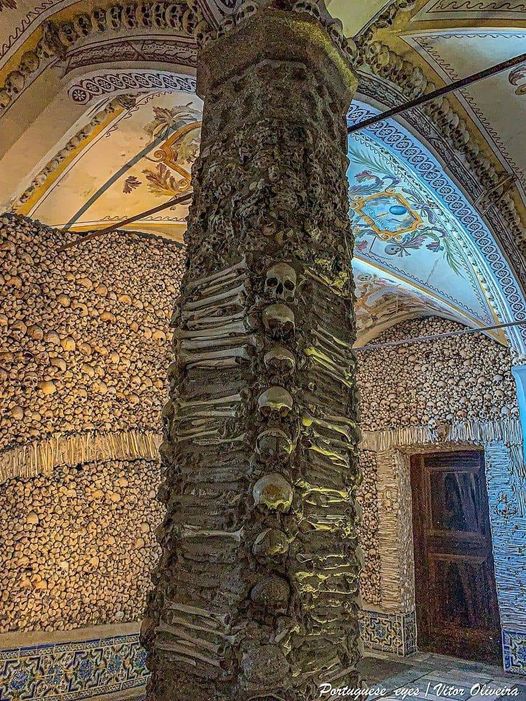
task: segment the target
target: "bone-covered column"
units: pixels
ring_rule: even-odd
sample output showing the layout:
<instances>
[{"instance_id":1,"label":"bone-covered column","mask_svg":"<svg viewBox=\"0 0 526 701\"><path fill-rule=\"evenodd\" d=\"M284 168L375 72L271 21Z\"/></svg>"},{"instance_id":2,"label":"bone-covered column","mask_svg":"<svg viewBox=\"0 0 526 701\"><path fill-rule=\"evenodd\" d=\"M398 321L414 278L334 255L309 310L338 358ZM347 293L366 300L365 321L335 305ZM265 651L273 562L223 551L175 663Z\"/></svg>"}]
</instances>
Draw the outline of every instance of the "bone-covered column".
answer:
<instances>
[{"instance_id":1,"label":"bone-covered column","mask_svg":"<svg viewBox=\"0 0 526 701\"><path fill-rule=\"evenodd\" d=\"M322 681L337 687L355 682L354 669L359 656L358 605L359 558L356 528L357 443L354 342L353 289L350 267L352 244L348 218L345 114L355 86L355 77L322 25L307 15L267 8L201 51L198 85L205 102L201 154L193 175L195 193L187 231L188 266L175 316L175 359L170 367L171 399L165 410L165 441L161 447L166 479L161 496L168 509L159 536L163 551L143 628L152 675L147 698L158 701L310 701L318 698Z\"/></svg>"}]
</instances>

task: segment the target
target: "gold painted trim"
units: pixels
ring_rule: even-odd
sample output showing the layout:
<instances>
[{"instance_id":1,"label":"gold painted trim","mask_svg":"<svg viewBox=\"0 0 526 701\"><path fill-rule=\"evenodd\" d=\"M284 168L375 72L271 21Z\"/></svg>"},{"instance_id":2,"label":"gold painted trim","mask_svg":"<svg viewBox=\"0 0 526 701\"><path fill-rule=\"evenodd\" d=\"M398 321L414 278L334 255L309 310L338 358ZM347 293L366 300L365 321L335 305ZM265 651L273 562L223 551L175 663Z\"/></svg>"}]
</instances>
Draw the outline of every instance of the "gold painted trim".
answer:
<instances>
[{"instance_id":1,"label":"gold painted trim","mask_svg":"<svg viewBox=\"0 0 526 701\"><path fill-rule=\"evenodd\" d=\"M386 190L381 192L376 193L363 197L356 198L351 204L352 209L354 209L378 235L383 240L389 240L397 237L405 233L416 231L423 223L421 217L412 209L410 204L404 196L392 190ZM411 225L396 232L378 228L374 219L368 215L363 211L363 207L372 200L377 199L384 198L388 196L392 197L401 203L413 217L414 221Z\"/></svg>"},{"instance_id":2,"label":"gold painted trim","mask_svg":"<svg viewBox=\"0 0 526 701\"><path fill-rule=\"evenodd\" d=\"M93 128L89 135L80 142L57 167L54 171L51 172L40 186L36 188L26 202L14 205L13 209L16 213L27 216L34 213L37 209L43 197L77 157L89 146L92 141L106 129L125 111L123 107L120 107L111 112L101 123Z\"/></svg>"},{"instance_id":3,"label":"gold painted trim","mask_svg":"<svg viewBox=\"0 0 526 701\"><path fill-rule=\"evenodd\" d=\"M181 175L189 184L191 180L191 173L176 162L176 154L172 148L180 138L191 132L202 128L202 122L198 121L184 126L179 129L175 132L153 153L153 157L158 159L158 161L163 163Z\"/></svg>"}]
</instances>

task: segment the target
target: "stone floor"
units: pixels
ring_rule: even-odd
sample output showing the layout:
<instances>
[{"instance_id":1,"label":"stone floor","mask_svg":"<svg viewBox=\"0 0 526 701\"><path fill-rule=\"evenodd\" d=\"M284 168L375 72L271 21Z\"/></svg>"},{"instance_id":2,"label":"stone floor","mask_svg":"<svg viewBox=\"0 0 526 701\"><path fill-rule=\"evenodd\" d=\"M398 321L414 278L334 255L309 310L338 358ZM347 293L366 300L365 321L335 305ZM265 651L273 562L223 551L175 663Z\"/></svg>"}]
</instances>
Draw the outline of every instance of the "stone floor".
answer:
<instances>
[{"instance_id":1,"label":"stone floor","mask_svg":"<svg viewBox=\"0 0 526 701\"><path fill-rule=\"evenodd\" d=\"M507 674L499 667L428 653L418 653L402 659L382 653L374 654L368 653L361 664L361 671L367 685L373 692L368 699L381 698L385 700L410 701L422 700L433 701L464 701L470 699L484 701L493 701L498 698L508 701L526 701L526 677L514 674ZM325 694L325 698L339 698L335 695Z\"/></svg>"}]
</instances>

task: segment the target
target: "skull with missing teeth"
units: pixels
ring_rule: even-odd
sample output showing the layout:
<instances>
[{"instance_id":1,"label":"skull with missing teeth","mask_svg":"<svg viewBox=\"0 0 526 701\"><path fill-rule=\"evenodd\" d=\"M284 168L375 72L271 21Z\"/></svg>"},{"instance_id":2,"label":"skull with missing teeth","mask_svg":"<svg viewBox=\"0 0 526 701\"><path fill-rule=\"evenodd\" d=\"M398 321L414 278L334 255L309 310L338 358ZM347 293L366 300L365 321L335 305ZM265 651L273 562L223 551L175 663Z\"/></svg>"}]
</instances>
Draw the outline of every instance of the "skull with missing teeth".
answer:
<instances>
[{"instance_id":1,"label":"skull with missing teeth","mask_svg":"<svg viewBox=\"0 0 526 701\"><path fill-rule=\"evenodd\" d=\"M272 338L279 339L283 339L292 335L295 330L295 319L293 311L287 305L281 304L273 304L263 309L262 317L265 330L269 333Z\"/></svg>"},{"instance_id":2,"label":"skull with missing teeth","mask_svg":"<svg viewBox=\"0 0 526 701\"><path fill-rule=\"evenodd\" d=\"M293 400L291 395L285 388L278 386L272 386L262 393L258 400L258 407L260 412L264 417L269 418L274 417L279 418L283 418L287 416L291 410L293 405Z\"/></svg>"},{"instance_id":3,"label":"skull with missing teeth","mask_svg":"<svg viewBox=\"0 0 526 701\"><path fill-rule=\"evenodd\" d=\"M265 293L268 298L273 299L287 301L293 301L295 296L297 281L296 271L289 264L282 262L274 265L267 271L265 283Z\"/></svg>"}]
</instances>

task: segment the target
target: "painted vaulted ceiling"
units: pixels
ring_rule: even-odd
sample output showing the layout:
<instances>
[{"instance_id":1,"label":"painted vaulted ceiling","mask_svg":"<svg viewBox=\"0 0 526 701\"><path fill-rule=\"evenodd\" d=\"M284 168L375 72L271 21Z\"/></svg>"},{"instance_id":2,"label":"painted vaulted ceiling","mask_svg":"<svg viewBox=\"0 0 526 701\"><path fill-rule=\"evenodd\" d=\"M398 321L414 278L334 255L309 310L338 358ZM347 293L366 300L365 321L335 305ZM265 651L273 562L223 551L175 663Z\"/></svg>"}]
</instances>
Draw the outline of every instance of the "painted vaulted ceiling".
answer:
<instances>
[{"instance_id":1,"label":"painted vaulted ceiling","mask_svg":"<svg viewBox=\"0 0 526 701\"><path fill-rule=\"evenodd\" d=\"M201 103L195 94L196 43L190 33L180 28L164 32L135 24L121 32L117 24L71 39L61 54L34 65L33 50L50 22L64 34L66 24L79 33L79 15L92 17L93 5L86 0L0 0L0 209L12 209L58 227L81 231L97 229L148 209L191 188L190 168L199 150ZM465 89L449 98L452 110L438 130L422 112L414 111L353 134L349 140L349 184L350 212L356 237L354 268L358 291L357 312L360 343L365 344L391 325L407 318L435 314L477 327L526 318L524 293L526 266L519 250L526 214L526 64ZM400 86L408 66L436 87L523 52L526 41L526 3L522 0L420 0L403 2L326 0L327 9L342 22L345 35L354 39L362 51L359 92L348 115L350 124L406 99ZM182 241L187 207L180 206L143 219L132 227ZM465 143L492 167L493 180L486 183L463 150ZM197 0L215 19L235 7L235 0ZM509 342L523 355L526 345L519 329L491 332L501 343ZM460 122L466 134L459 143L447 139ZM508 227L510 211L518 230ZM101 0L100 7L113 4L110 0Z\"/></svg>"}]
</instances>

